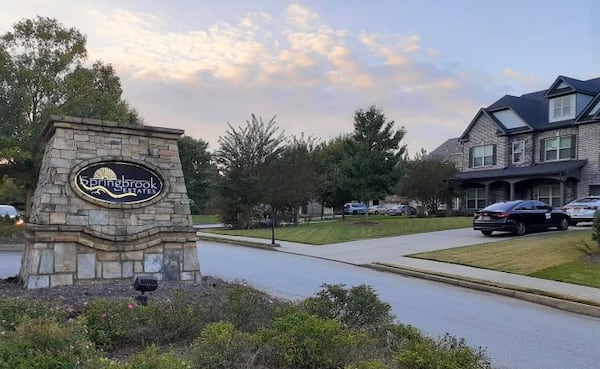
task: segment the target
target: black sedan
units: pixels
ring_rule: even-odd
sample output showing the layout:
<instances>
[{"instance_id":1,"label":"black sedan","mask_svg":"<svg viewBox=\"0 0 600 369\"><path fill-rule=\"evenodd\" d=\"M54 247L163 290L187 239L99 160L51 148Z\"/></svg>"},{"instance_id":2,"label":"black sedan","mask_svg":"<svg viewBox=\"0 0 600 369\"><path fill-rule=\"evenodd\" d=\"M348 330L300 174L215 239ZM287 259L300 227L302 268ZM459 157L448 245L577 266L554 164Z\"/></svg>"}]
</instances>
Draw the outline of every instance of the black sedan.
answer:
<instances>
[{"instance_id":1,"label":"black sedan","mask_svg":"<svg viewBox=\"0 0 600 369\"><path fill-rule=\"evenodd\" d=\"M570 218L568 214L560 209L554 209L545 203L537 200L518 200L514 201L499 202L490 205L474 214L473 226L474 230L478 230L487 236L491 235L493 231L508 231L520 236L534 229L545 229L555 227L560 230L567 230L570 223Z\"/></svg>"}]
</instances>

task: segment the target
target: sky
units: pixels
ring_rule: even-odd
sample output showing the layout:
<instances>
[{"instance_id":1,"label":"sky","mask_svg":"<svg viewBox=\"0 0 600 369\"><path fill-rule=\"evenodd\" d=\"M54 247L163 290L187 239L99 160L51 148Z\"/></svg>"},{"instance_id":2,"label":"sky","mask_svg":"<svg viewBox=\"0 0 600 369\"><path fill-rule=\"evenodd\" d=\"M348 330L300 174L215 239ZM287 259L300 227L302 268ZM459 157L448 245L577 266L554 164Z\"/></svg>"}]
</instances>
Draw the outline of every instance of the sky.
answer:
<instances>
[{"instance_id":1,"label":"sky","mask_svg":"<svg viewBox=\"0 0 600 369\"><path fill-rule=\"evenodd\" d=\"M269 0L169 0L78 0L3 0L0 15L0 34L10 31L13 24L25 18L40 16L55 18L67 27L75 27L87 37L88 64L98 60L112 64L121 80L125 98L140 114L148 125L184 129L186 135L208 142L210 152L219 148L218 140L232 127L244 126L253 113L267 122L273 117L286 136L313 136L322 142L353 131L353 117L357 110L377 106L397 129L404 127L406 131L404 142L411 154L424 149L430 152L449 138L460 136L477 112L507 94L516 96L547 88L561 75L583 80L600 77L600 22L592 18L600 13L600 2L593 0L518 0L491 1L483 0L371 0L321 0L299 1Z\"/></svg>"}]
</instances>

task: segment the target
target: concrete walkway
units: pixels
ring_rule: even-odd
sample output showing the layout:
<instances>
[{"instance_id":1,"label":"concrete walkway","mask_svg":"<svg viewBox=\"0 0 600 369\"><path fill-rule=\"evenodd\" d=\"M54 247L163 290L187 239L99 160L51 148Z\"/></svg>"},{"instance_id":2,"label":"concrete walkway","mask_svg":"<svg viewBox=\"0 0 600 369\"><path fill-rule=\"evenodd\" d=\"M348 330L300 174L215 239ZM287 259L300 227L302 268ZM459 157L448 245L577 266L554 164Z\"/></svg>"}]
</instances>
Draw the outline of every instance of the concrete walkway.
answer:
<instances>
[{"instance_id":1,"label":"concrete walkway","mask_svg":"<svg viewBox=\"0 0 600 369\"><path fill-rule=\"evenodd\" d=\"M469 228L417 234L384 238L364 240L317 246L281 241L277 241L280 247L274 247L273 250L352 264L447 283L510 296L578 313L600 317L600 289L502 272L441 262L412 258L406 256L416 253L509 239L515 238L511 236L483 237ZM270 240L214 234L198 232L199 236L231 242L244 242L248 244L271 248ZM537 237L533 234L524 237Z\"/></svg>"}]
</instances>

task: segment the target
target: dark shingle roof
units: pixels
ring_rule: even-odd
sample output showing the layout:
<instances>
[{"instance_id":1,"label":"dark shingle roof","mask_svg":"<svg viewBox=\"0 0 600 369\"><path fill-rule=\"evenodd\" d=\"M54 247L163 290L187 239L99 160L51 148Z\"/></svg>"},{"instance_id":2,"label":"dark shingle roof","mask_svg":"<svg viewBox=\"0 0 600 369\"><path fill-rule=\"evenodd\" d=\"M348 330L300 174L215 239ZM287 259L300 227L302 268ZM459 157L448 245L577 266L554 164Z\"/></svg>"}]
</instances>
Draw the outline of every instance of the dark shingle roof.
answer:
<instances>
[{"instance_id":1,"label":"dark shingle roof","mask_svg":"<svg viewBox=\"0 0 600 369\"><path fill-rule=\"evenodd\" d=\"M462 180L475 180L501 178L516 177L534 175L554 174L564 172L569 172L582 167L587 163L587 160L571 160L567 161L561 161L521 167L510 167L499 169L484 170L463 172L456 175L454 178Z\"/></svg>"},{"instance_id":2,"label":"dark shingle roof","mask_svg":"<svg viewBox=\"0 0 600 369\"><path fill-rule=\"evenodd\" d=\"M560 122L553 122L551 126L548 125L549 121L549 100L547 95L550 89L524 94L519 97L506 95L486 108L488 112L496 111L505 108L510 108L535 130L553 129L571 125L574 120L568 120ZM560 80L569 84L578 92L595 95L600 93L600 78L583 81L563 76L559 76L553 85L556 85Z\"/></svg>"},{"instance_id":3,"label":"dark shingle roof","mask_svg":"<svg viewBox=\"0 0 600 369\"><path fill-rule=\"evenodd\" d=\"M451 155L462 153L462 151L459 145L459 138L452 138L447 140L442 144L431 152L428 156L430 158L442 161L446 159Z\"/></svg>"}]
</instances>

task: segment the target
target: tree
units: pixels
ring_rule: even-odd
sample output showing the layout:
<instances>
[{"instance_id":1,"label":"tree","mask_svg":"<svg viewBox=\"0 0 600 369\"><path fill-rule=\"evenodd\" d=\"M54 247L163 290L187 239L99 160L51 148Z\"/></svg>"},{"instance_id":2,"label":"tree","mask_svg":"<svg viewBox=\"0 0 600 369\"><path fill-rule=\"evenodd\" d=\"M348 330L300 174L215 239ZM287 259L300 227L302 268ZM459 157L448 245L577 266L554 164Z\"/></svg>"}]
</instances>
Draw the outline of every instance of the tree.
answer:
<instances>
[{"instance_id":1,"label":"tree","mask_svg":"<svg viewBox=\"0 0 600 369\"><path fill-rule=\"evenodd\" d=\"M454 194L454 189L449 181L457 172L453 163L425 158L410 162L408 166L408 172L404 178L399 182L399 192L422 202L424 206L430 214L435 214L440 206L448 202Z\"/></svg>"},{"instance_id":2,"label":"tree","mask_svg":"<svg viewBox=\"0 0 600 369\"><path fill-rule=\"evenodd\" d=\"M199 209L208 207L215 188L214 183L217 177L217 173L216 168L212 162L211 155L208 151L208 143L200 139L195 139L188 136L184 136L178 142L178 147L188 195L189 198L193 201L191 207L193 213L197 213Z\"/></svg>"},{"instance_id":3,"label":"tree","mask_svg":"<svg viewBox=\"0 0 600 369\"><path fill-rule=\"evenodd\" d=\"M141 125L144 121L138 114L122 97L123 92L120 80L111 64L106 64L97 60L90 69L78 65L74 71L65 77L64 84L64 95L61 104L55 108L58 114L89 118L95 118L136 125Z\"/></svg>"},{"instance_id":4,"label":"tree","mask_svg":"<svg viewBox=\"0 0 600 369\"><path fill-rule=\"evenodd\" d=\"M388 121L383 112L372 105L367 111L361 109L356 112L354 118L354 130L351 143L348 147L349 151L349 161L346 166L346 177L349 181L349 189L355 200L369 200L382 198L391 191L392 187L397 183L400 177L401 162L406 149L406 145L399 145L405 134L404 127L394 131L394 121Z\"/></svg>"},{"instance_id":5,"label":"tree","mask_svg":"<svg viewBox=\"0 0 600 369\"><path fill-rule=\"evenodd\" d=\"M261 176L267 166L279 156L284 151L284 138L283 134L276 125L275 116L265 124L262 119L252 114L252 121L246 121L246 127L235 128L228 124L229 128L224 136L219 137L219 148L215 153L215 161L220 172L219 194L221 202L222 220L236 228L249 228L258 206L264 198L264 193L267 189L267 184Z\"/></svg>"},{"instance_id":6,"label":"tree","mask_svg":"<svg viewBox=\"0 0 600 369\"><path fill-rule=\"evenodd\" d=\"M342 208L344 203L351 199L352 196L348 188L348 180L344 167L349 161L349 149L351 137L346 135L336 137L325 143L318 146L314 154L317 165L317 171L318 175L317 184L317 197L323 207Z\"/></svg>"},{"instance_id":7,"label":"tree","mask_svg":"<svg viewBox=\"0 0 600 369\"><path fill-rule=\"evenodd\" d=\"M287 143L284 150L270 163L266 166L263 180L265 184L263 202L270 205L274 214L289 210L291 219L297 226L299 218L299 211L301 207L314 198L317 181L317 170L314 156L315 140L312 136L292 137Z\"/></svg>"},{"instance_id":8,"label":"tree","mask_svg":"<svg viewBox=\"0 0 600 369\"><path fill-rule=\"evenodd\" d=\"M85 38L76 28L67 28L54 19L43 17L21 20L13 26L13 30L0 37L0 134L0 175L7 175L18 180L26 188L27 205L25 209L29 210L29 200L36 184L44 148L44 144L39 136L43 125L51 114L70 114L84 117L141 123L141 118L121 98L122 91L119 80L111 66L98 62L90 69L84 68L82 64L87 56Z\"/></svg>"}]
</instances>

